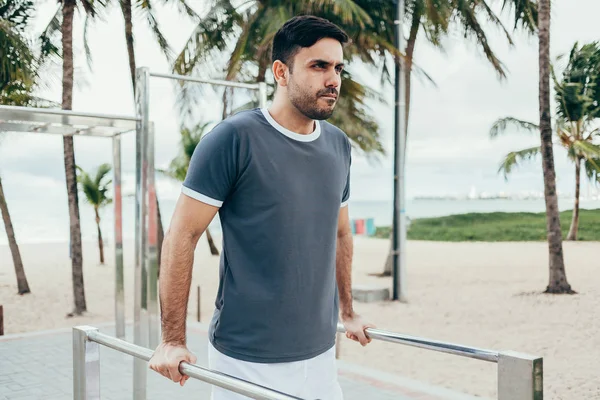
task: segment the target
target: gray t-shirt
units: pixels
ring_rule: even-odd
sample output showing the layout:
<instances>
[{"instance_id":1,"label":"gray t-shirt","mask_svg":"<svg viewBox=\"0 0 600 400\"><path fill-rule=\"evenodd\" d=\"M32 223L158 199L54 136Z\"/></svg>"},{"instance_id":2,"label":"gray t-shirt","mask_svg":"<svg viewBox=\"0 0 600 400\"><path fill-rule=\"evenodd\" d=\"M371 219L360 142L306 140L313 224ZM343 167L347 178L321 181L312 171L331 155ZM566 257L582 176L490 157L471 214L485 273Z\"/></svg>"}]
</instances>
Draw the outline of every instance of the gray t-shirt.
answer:
<instances>
[{"instance_id":1,"label":"gray t-shirt","mask_svg":"<svg viewBox=\"0 0 600 400\"><path fill-rule=\"evenodd\" d=\"M336 246L339 209L346 205L349 197L349 179L351 159L351 145L346 135L339 129L325 121L315 121L315 131L307 135L291 132L277 123L265 108L241 112L221 122L201 140L194 152L182 190L184 194L203 202L220 207L219 213L223 234L223 248L220 265L220 283L216 300L216 310L210 325L209 339L216 349L231 357L247 361L266 363L298 361L319 355L334 346L338 314L338 296L336 278Z\"/></svg>"}]
</instances>

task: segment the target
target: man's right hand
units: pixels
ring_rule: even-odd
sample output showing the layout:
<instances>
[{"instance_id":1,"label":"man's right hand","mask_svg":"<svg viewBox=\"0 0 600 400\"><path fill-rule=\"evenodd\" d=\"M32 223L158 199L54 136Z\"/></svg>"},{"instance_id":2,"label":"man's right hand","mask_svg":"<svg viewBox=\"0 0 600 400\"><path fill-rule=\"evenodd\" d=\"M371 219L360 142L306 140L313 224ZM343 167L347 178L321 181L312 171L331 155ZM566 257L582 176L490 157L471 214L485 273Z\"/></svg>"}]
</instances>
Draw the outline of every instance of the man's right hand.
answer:
<instances>
[{"instance_id":1,"label":"man's right hand","mask_svg":"<svg viewBox=\"0 0 600 400\"><path fill-rule=\"evenodd\" d=\"M165 343L161 343L157 348L149 362L149 368L183 386L189 377L180 373L179 366L182 361L185 361L191 364L195 364L197 359L187 348L185 345L178 345Z\"/></svg>"}]
</instances>

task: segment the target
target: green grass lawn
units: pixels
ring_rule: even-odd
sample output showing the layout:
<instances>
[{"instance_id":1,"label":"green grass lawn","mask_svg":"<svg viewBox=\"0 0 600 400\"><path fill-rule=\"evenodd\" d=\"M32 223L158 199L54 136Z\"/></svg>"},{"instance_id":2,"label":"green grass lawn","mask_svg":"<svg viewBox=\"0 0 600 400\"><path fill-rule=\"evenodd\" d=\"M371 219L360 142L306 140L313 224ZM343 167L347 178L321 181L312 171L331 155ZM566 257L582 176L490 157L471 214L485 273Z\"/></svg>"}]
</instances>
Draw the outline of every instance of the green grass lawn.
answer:
<instances>
[{"instance_id":1,"label":"green grass lawn","mask_svg":"<svg viewBox=\"0 0 600 400\"><path fill-rule=\"evenodd\" d=\"M487 242L502 241L546 241L546 220L545 213L513 213L495 212L493 213L473 213L434 218L426 218L413 220L407 233L408 239L413 240L446 241L483 241ZM578 234L578 240L587 241L600 241L600 209L587 210L583 209L580 212L580 218ZM570 225L573 211L565 211L560 214L561 229L563 233L563 239L567 235ZM378 227L376 237L389 238L391 227Z\"/></svg>"}]
</instances>

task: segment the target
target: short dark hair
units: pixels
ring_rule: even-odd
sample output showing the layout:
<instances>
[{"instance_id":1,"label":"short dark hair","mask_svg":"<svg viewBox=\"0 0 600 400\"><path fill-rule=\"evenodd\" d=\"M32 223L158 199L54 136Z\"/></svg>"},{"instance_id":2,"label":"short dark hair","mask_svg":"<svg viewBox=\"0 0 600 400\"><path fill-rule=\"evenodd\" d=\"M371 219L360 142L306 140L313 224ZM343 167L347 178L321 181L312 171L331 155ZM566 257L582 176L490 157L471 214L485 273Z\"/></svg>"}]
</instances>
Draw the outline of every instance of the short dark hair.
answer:
<instances>
[{"instance_id":1,"label":"short dark hair","mask_svg":"<svg viewBox=\"0 0 600 400\"><path fill-rule=\"evenodd\" d=\"M292 69L294 56L298 53L301 48L311 47L318 41L325 38L331 38L337 40L343 45L349 41L348 35L339 27L326 19L310 15L303 15L294 17L287 21L278 31L273 39L272 54L271 53L272 62L279 60Z\"/></svg>"}]
</instances>

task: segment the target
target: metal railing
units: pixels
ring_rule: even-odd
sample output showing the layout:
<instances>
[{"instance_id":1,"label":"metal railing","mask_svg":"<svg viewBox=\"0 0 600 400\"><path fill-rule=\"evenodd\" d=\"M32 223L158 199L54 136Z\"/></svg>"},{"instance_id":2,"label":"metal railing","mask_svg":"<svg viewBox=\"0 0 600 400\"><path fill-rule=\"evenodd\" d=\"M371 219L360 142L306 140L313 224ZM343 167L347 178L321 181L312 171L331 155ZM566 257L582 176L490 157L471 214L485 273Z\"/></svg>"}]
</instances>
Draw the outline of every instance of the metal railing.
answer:
<instances>
[{"instance_id":1,"label":"metal railing","mask_svg":"<svg viewBox=\"0 0 600 400\"><path fill-rule=\"evenodd\" d=\"M422 338L370 328L365 331L370 338L383 341L431 350L494 363L498 363L498 400L543 400L543 358L510 351L500 352ZM100 389L99 344L133 356L141 360L149 361L153 354L152 350L100 333L97 328L86 326L73 327L73 364L74 400L100 400ZM215 371L191 364L182 361L180 368L182 373L191 377L255 399L266 400L303 400L296 397L283 393ZM337 330L341 333L345 332L343 325L338 323Z\"/></svg>"},{"instance_id":2,"label":"metal railing","mask_svg":"<svg viewBox=\"0 0 600 400\"><path fill-rule=\"evenodd\" d=\"M366 330L369 337L373 339L431 350L494 363L498 364L497 378L498 386L498 400L543 400L543 358L513 351L496 351L472 347L390 332L370 328ZM342 334L345 330L342 324L338 324L337 329Z\"/></svg>"},{"instance_id":3,"label":"metal railing","mask_svg":"<svg viewBox=\"0 0 600 400\"><path fill-rule=\"evenodd\" d=\"M78 326L73 328L73 378L74 400L100 400L100 367L99 344L145 361L150 361L154 351L102 333L96 328L88 326ZM180 365L180 372L188 376L258 400L303 400L303 399L280 392L218 372L196 365L183 362Z\"/></svg>"}]
</instances>

